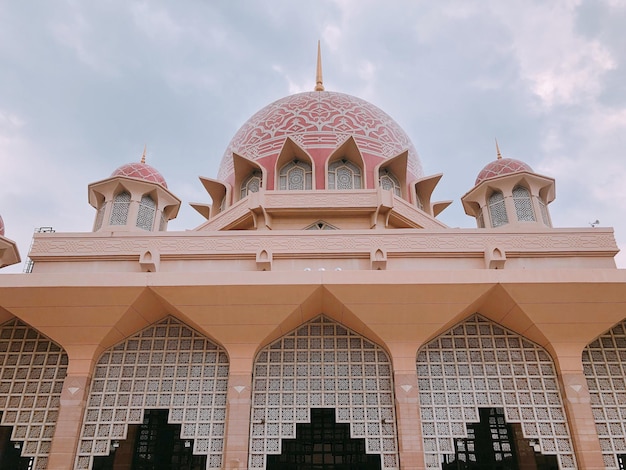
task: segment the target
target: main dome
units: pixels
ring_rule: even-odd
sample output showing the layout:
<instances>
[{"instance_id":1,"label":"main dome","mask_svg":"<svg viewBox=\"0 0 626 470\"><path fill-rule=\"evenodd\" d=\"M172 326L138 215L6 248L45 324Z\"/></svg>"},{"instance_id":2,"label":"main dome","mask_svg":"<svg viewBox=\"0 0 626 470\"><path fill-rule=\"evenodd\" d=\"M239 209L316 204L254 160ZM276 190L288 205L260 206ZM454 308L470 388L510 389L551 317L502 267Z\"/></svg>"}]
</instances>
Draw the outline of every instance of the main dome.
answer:
<instances>
[{"instance_id":1,"label":"main dome","mask_svg":"<svg viewBox=\"0 0 626 470\"><path fill-rule=\"evenodd\" d=\"M258 111L242 126L232 139L223 157L218 174L218 179L225 181L233 176L233 152L261 164L264 159L278 155L288 136L311 154L310 149L325 149L332 151L352 136L364 156L371 156L380 161L393 157L408 149L408 171L416 178L423 176L420 161L414 146L405 132L389 115L365 100L342 93L323 91L314 91L296 94L280 99Z\"/></svg>"}]
</instances>

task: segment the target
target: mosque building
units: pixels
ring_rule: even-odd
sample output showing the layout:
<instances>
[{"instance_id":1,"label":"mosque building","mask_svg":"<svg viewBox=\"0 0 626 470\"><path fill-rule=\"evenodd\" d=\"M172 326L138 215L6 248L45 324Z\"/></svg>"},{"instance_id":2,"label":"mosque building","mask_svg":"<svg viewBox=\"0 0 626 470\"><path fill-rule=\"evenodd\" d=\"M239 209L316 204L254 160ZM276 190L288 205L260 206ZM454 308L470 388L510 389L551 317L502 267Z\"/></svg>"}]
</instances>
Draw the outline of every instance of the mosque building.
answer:
<instances>
[{"instance_id":1,"label":"mosque building","mask_svg":"<svg viewBox=\"0 0 626 470\"><path fill-rule=\"evenodd\" d=\"M555 196L555 179L537 173L525 162L500 156L487 164L461 198L465 213L476 220L476 228L449 228L436 217L451 203L431 197L442 175L426 175L409 137L389 115L360 98L324 89L319 52L315 90L288 96L260 109L235 134L225 152L216 178L199 177L208 194L205 202L191 204L206 220L186 232L167 230L182 204L159 171L143 161L122 165L109 176L88 186L88 201L95 208L93 230L88 233L36 233L28 256L32 264L28 273L0 275L0 469L103 470L216 469L382 470L487 469L624 469L626 464L626 272L616 269L617 244L610 227L554 228L549 207ZM20 263L20 255L0 218L0 267Z\"/></svg>"}]
</instances>

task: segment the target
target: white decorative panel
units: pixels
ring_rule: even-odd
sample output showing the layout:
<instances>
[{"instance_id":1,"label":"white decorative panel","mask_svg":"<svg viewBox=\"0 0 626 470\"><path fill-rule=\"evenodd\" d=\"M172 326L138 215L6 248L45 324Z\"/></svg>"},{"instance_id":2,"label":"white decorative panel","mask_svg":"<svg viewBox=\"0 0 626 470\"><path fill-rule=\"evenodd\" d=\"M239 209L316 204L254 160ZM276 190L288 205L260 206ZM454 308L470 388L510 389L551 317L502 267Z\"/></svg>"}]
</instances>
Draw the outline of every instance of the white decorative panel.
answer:
<instances>
[{"instance_id":1,"label":"white decorative panel","mask_svg":"<svg viewBox=\"0 0 626 470\"><path fill-rule=\"evenodd\" d=\"M323 316L319 316L261 350L256 359L254 365L249 468L265 468L266 454L281 454L281 439L296 439L296 423L310 423L310 408L335 408L336 423L350 423L351 437L365 439L367 453L381 455L382 469L399 469L395 420L391 362L383 349L358 334Z\"/></svg>"},{"instance_id":2,"label":"white decorative panel","mask_svg":"<svg viewBox=\"0 0 626 470\"><path fill-rule=\"evenodd\" d=\"M75 469L91 469L94 455L109 455L112 441L126 439L129 424L142 424L144 409L169 409L168 422L181 425L181 439L193 440L193 454L207 455L207 469L221 469L226 409L226 398L229 364L225 350L171 316L108 350L101 356L96 366L87 403Z\"/></svg>"},{"instance_id":3,"label":"white decorative panel","mask_svg":"<svg viewBox=\"0 0 626 470\"><path fill-rule=\"evenodd\" d=\"M1 426L12 426L11 441L21 443L22 447L21 456L33 458L32 469L46 469L52 439L57 421L60 397L66 373L68 360L67 355L59 346L16 318L2 325L0 329L0 409L2 413Z\"/></svg>"},{"instance_id":4,"label":"white decorative panel","mask_svg":"<svg viewBox=\"0 0 626 470\"><path fill-rule=\"evenodd\" d=\"M617 459L617 455L626 455L626 321L623 321L591 343L586 347L582 354L583 368L589 390L594 418L606 469L620 469Z\"/></svg>"},{"instance_id":5,"label":"white decorative panel","mask_svg":"<svg viewBox=\"0 0 626 470\"><path fill-rule=\"evenodd\" d=\"M540 443L542 453L556 455L561 469L576 469L576 463L553 361L542 347L478 315L474 315L421 348L417 357L417 368L426 468L441 468L442 456L454 454L454 438L467 438L467 424L479 422L478 408L494 407L503 408L507 422L520 423L524 437L536 439Z\"/></svg>"}]
</instances>

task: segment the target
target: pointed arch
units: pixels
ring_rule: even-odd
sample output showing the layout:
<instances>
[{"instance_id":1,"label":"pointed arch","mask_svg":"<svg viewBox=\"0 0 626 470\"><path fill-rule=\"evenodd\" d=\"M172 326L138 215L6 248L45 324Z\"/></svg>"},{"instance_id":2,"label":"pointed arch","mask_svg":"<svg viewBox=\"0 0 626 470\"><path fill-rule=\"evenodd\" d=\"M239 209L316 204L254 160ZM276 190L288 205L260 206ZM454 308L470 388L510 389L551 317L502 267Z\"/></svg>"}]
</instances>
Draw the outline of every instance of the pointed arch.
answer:
<instances>
[{"instance_id":1,"label":"pointed arch","mask_svg":"<svg viewBox=\"0 0 626 470\"><path fill-rule=\"evenodd\" d=\"M536 217L534 212L531 194L527 187L522 184L518 184L512 189L512 194L516 215L518 221L536 221Z\"/></svg>"},{"instance_id":2,"label":"pointed arch","mask_svg":"<svg viewBox=\"0 0 626 470\"><path fill-rule=\"evenodd\" d=\"M13 318L0 326L0 396L1 426L12 426L11 440L21 443L21 456L32 458L32 468L38 469L47 467L48 455L56 425L63 383L67 373L68 357L65 351L57 344L17 318Z\"/></svg>"},{"instance_id":3,"label":"pointed arch","mask_svg":"<svg viewBox=\"0 0 626 470\"><path fill-rule=\"evenodd\" d=\"M308 153L293 140L287 137L276 162L275 190L309 190L315 188L315 166L314 161Z\"/></svg>"},{"instance_id":4,"label":"pointed arch","mask_svg":"<svg viewBox=\"0 0 626 470\"><path fill-rule=\"evenodd\" d=\"M489 196L488 201L489 213L491 222L491 226L495 228L509 223L508 217L506 209L505 200L502 191L496 190Z\"/></svg>"},{"instance_id":5,"label":"pointed arch","mask_svg":"<svg viewBox=\"0 0 626 470\"><path fill-rule=\"evenodd\" d=\"M594 420L603 456L605 468L609 470L617 470L622 468L618 459L621 454L623 459L626 454L626 430L622 423L626 422L626 410L623 406L626 398L626 319L612 328L587 345L582 354L583 372L586 378L590 396Z\"/></svg>"},{"instance_id":6,"label":"pointed arch","mask_svg":"<svg viewBox=\"0 0 626 470\"><path fill-rule=\"evenodd\" d=\"M156 203L151 194L150 193L142 195L139 205L137 216L136 225L137 227L147 231L152 231L154 226L154 221L156 213Z\"/></svg>"},{"instance_id":7,"label":"pointed arch","mask_svg":"<svg viewBox=\"0 0 626 470\"><path fill-rule=\"evenodd\" d=\"M408 150L388 159L383 161L376 166L374 170L377 182L376 185L392 191L397 196L408 200L407 189L407 180Z\"/></svg>"},{"instance_id":8,"label":"pointed arch","mask_svg":"<svg viewBox=\"0 0 626 470\"><path fill-rule=\"evenodd\" d=\"M131 196L130 192L125 189L123 189L115 195L113 199L113 203L111 211L110 221L110 225L126 225L128 218L129 209L131 201Z\"/></svg>"},{"instance_id":9,"label":"pointed arch","mask_svg":"<svg viewBox=\"0 0 626 470\"><path fill-rule=\"evenodd\" d=\"M226 399L229 363L225 350L204 336L173 317L169 316L105 351L98 360L91 385L81 432L81 444L76 457L75 470L91 469L94 456L109 455L113 440L125 440L129 424L141 424L145 410L157 408L169 410L168 423L181 425L181 438L193 441L194 454L207 455L207 468L221 468L226 410Z\"/></svg>"},{"instance_id":10,"label":"pointed arch","mask_svg":"<svg viewBox=\"0 0 626 470\"><path fill-rule=\"evenodd\" d=\"M245 198L252 192L256 192L264 187L264 182L267 181L265 169L254 161L234 153L233 154L233 159L235 178L235 182L234 187L239 200Z\"/></svg>"},{"instance_id":11,"label":"pointed arch","mask_svg":"<svg viewBox=\"0 0 626 470\"><path fill-rule=\"evenodd\" d=\"M382 469L399 468L396 432L391 362L386 352L379 346L360 335L321 314L260 350L255 359L253 373L252 420L250 435L249 469L265 468L266 455L280 453L282 439L296 438L296 423L310 423L310 408L335 408L336 423L349 423L352 437L365 439L367 453L381 455Z\"/></svg>"},{"instance_id":12,"label":"pointed arch","mask_svg":"<svg viewBox=\"0 0 626 470\"><path fill-rule=\"evenodd\" d=\"M467 424L479 422L479 408L503 407L507 423L520 423L524 438L538 440L542 453L557 455L561 469L576 469L576 464L554 362L545 349L523 337L479 315L475 314L425 345L417 353L417 369L422 427L427 468L441 468L441 460L445 455L454 454L454 439L467 437Z\"/></svg>"},{"instance_id":13,"label":"pointed arch","mask_svg":"<svg viewBox=\"0 0 626 470\"><path fill-rule=\"evenodd\" d=\"M346 189L346 190L367 188L367 182L365 172L365 166L362 154L357 145L353 137L349 137L345 142L335 149L328 159L326 165L326 189Z\"/></svg>"}]
</instances>

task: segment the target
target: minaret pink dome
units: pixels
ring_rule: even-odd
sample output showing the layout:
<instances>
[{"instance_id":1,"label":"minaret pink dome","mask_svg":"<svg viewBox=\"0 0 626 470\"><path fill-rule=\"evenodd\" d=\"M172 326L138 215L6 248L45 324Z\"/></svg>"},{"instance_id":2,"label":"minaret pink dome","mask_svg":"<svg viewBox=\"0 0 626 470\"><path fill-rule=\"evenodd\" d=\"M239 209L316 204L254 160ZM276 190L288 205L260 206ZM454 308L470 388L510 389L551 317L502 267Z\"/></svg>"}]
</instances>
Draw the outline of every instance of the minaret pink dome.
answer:
<instances>
[{"instance_id":1,"label":"minaret pink dome","mask_svg":"<svg viewBox=\"0 0 626 470\"><path fill-rule=\"evenodd\" d=\"M142 162L129 163L121 166L112 173L111 177L120 176L135 178L159 184L165 188L167 188L167 184L164 178L158 170L142 161Z\"/></svg>"},{"instance_id":2,"label":"minaret pink dome","mask_svg":"<svg viewBox=\"0 0 626 470\"><path fill-rule=\"evenodd\" d=\"M533 172L532 168L527 164L519 160L508 158L498 158L485 166L478 175L475 182L475 186L488 179L499 176L521 172Z\"/></svg>"}]
</instances>

